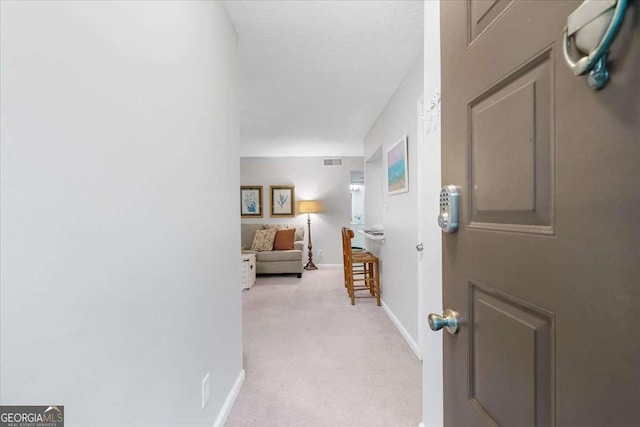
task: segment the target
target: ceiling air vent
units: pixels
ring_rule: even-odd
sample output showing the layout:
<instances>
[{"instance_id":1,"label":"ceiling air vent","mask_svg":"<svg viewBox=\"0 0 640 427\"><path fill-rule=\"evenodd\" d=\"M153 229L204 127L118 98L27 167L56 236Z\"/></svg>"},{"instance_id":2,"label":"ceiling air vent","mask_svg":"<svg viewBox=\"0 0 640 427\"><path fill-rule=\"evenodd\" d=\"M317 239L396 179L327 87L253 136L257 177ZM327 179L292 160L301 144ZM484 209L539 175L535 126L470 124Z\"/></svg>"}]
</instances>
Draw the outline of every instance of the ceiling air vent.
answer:
<instances>
[{"instance_id":1,"label":"ceiling air vent","mask_svg":"<svg viewBox=\"0 0 640 427\"><path fill-rule=\"evenodd\" d=\"M323 165L326 166L343 166L343 158L324 158L323 161Z\"/></svg>"}]
</instances>

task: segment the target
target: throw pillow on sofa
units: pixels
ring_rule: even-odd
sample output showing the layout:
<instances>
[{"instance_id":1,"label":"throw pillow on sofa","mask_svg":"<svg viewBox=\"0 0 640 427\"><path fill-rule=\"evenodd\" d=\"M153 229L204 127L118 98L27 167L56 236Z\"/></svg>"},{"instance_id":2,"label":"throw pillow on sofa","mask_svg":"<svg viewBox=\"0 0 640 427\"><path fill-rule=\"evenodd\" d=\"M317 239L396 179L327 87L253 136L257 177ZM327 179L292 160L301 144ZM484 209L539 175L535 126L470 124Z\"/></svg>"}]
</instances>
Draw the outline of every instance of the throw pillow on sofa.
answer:
<instances>
[{"instance_id":1,"label":"throw pillow on sofa","mask_svg":"<svg viewBox=\"0 0 640 427\"><path fill-rule=\"evenodd\" d=\"M291 224L265 224L264 228L267 229L285 230L290 229L295 229L295 237L294 241L300 241L304 240L304 227L300 226L296 226Z\"/></svg>"},{"instance_id":2,"label":"throw pillow on sofa","mask_svg":"<svg viewBox=\"0 0 640 427\"><path fill-rule=\"evenodd\" d=\"M277 230L273 246L274 250L294 250L294 243L296 230L293 228L291 229L287 229Z\"/></svg>"},{"instance_id":3,"label":"throw pillow on sofa","mask_svg":"<svg viewBox=\"0 0 640 427\"><path fill-rule=\"evenodd\" d=\"M251 249L253 251L272 251L277 230L273 229L269 229L267 230L257 230L255 233L253 243Z\"/></svg>"}]
</instances>

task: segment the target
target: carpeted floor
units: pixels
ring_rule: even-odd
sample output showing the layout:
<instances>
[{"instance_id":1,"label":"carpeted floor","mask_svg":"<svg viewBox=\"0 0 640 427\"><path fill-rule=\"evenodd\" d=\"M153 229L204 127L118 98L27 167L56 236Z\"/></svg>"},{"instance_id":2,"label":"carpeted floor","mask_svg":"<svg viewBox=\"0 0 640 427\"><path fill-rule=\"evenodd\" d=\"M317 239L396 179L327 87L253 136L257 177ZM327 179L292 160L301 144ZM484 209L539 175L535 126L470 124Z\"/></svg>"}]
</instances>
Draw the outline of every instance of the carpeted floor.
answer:
<instances>
[{"instance_id":1,"label":"carpeted floor","mask_svg":"<svg viewBox=\"0 0 640 427\"><path fill-rule=\"evenodd\" d=\"M417 427L421 420L421 364L381 308L370 298L360 298L351 306L344 288L341 269L322 269L315 271L305 271L301 280L293 276L262 276L251 290L243 292L244 361L246 380L226 423L226 427L311 426L354 427L360 426Z\"/></svg>"}]
</instances>

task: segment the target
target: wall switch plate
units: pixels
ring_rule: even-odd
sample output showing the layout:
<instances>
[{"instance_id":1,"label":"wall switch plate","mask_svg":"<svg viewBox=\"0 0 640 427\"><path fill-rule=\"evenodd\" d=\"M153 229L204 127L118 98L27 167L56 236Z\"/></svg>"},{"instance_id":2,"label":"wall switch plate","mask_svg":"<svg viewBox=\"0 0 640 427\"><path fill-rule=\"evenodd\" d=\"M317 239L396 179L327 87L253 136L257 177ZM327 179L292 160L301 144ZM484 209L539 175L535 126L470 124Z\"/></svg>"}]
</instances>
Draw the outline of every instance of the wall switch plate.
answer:
<instances>
[{"instance_id":1,"label":"wall switch plate","mask_svg":"<svg viewBox=\"0 0 640 427\"><path fill-rule=\"evenodd\" d=\"M202 381L201 405L203 409L205 408L209 400L210 396L210 375L208 372Z\"/></svg>"},{"instance_id":2,"label":"wall switch plate","mask_svg":"<svg viewBox=\"0 0 640 427\"><path fill-rule=\"evenodd\" d=\"M323 257L323 249L319 249L318 254L320 259L321 258Z\"/></svg>"}]
</instances>

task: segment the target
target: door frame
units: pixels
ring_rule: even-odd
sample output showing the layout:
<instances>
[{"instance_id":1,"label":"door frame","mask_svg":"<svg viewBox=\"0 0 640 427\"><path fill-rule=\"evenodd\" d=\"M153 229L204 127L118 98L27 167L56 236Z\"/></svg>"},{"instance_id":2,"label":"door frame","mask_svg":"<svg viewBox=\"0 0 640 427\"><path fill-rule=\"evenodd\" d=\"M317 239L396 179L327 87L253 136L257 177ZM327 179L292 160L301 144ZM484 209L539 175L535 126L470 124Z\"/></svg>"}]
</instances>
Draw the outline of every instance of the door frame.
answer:
<instances>
[{"instance_id":1,"label":"door frame","mask_svg":"<svg viewBox=\"0 0 640 427\"><path fill-rule=\"evenodd\" d=\"M439 104L434 111L430 104L439 97L441 76L440 65L440 1L424 1L424 8L424 111L422 123L421 143L418 147L418 204L419 210L418 227L424 247L420 268L422 269L420 306L418 314L420 342L423 364L423 415L421 427L442 427L444 423L443 360L443 344L442 333L435 333L425 326L428 313L442 313L442 233L437 224L437 218L439 206L439 192L441 185L441 142Z\"/></svg>"},{"instance_id":2,"label":"door frame","mask_svg":"<svg viewBox=\"0 0 640 427\"><path fill-rule=\"evenodd\" d=\"M424 244L424 230L423 219L427 213L424 208L425 203L422 196L425 184L424 182L425 164L424 131L424 95L421 95L416 102L417 106L417 189L417 235L416 244ZM424 250L418 252L416 248L417 264L417 314L418 351L416 354L421 361L423 360L425 323L422 321L424 312L424 301L423 297L425 293L424 268Z\"/></svg>"}]
</instances>

